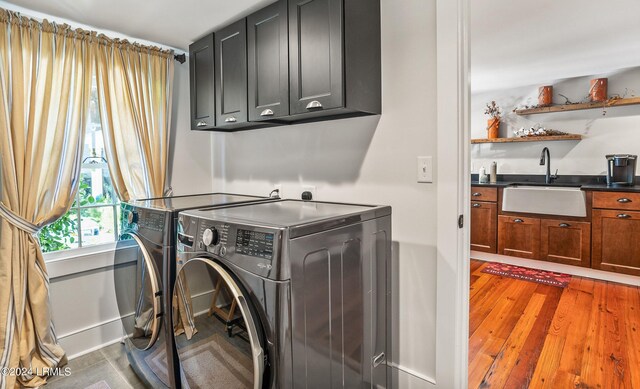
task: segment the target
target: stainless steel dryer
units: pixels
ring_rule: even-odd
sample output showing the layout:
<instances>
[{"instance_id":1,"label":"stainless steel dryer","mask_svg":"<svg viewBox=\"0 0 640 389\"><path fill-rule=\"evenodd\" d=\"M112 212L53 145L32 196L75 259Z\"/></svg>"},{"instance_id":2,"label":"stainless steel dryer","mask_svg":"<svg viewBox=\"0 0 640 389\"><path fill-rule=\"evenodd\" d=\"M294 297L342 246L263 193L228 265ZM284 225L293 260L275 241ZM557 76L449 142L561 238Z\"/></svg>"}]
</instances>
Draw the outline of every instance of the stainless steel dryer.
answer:
<instances>
[{"instance_id":1,"label":"stainless steel dryer","mask_svg":"<svg viewBox=\"0 0 640 389\"><path fill-rule=\"evenodd\" d=\"M116 297L125 336L125 345L130 364L139 377L149 386L154 388L179 387L179 371L175 369L176 359L173 335L171 317L163 313L171 313L171 301L165 297L171 296L175 278L175 253L176 219L179 211L195 208L216 207L244 204L272 199L261 197L219 193L160 198L132 201L121 205L122 232L116 251L114 266L114 277Z\"/></svg>"},{"instance_id":2,"label":"stainless steel dryer","mask_svg":"<svg viewBox=\"0 0 640 389\"><path fill-rule=\"evenodd\" d=\"M323 388L387 387L387 307L389 298L387 285L391 251L391 207L371 206L289 200L272 202L209 210L193 210L180 213L177 250L178 272L173 300L182 301L182 308L174 307L173 317L182 315L191 328L175 338L184 388Z\"/></svg>"}]
</instances>

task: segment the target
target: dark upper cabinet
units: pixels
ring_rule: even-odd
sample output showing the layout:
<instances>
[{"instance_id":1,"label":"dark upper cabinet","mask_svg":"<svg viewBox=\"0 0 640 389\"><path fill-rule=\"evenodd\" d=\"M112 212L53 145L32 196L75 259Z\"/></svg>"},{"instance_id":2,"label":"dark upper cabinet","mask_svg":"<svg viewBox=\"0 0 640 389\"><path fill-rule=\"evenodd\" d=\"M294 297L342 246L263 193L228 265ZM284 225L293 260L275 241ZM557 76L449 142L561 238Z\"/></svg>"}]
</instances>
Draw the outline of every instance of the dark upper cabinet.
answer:
<instances>
[{"instance_id":1,"label":"dark upper cabinet","mask_svg":"<svg viewBox=\"0 0 640 389\"><path fill-rule=\"evenodd\" d=\"M289 0L289 29L290 107L291 121L322 116L376 114L381 113L381 61L380 38L380 0Z\"/></svg>"},{"instance_id":2,"label":"dark upper cabinet","mask_svg":"<svg viewBox=\"0 0 640 389\"><path fill-rule=\"evenodd\" d=\"M247 17L248 74L248 108L250 121L258 121L275 119L289 115L289 72L287 0L279 0L279 1Z\"/></svg>"},{"instance_id":3,"label":"dark upper cabinet","mask_svg":"<svg viewBox=\"0 0 640 389\"><path fill-rule=\"evenodd\" d=\"M246 19L243 19L215 33L215 60L216 68L215 73L216 127L222 129L234 129L244 126L248 120L247 109L247 51L246 28Z\"/></svg>"},{"instance_id":4,"label":"dark upper cabinet","mask_svg":"<svg viewBox=\"0 0 640 389\"><path fill-rule=\"evenodd\" d=\"M343 0L290 0L289 5L290 40L291 44L290 53L290 80L291 114L299 114L309 112L314 110L339 108L343 106L344 95L343 88L343 44L342 40L343 32Z\"/></svg>"},{"instance_id":5,"label":"dark upper cabinet","mask_svg":"<svg viewBox=\"0 0 640 389\"><path fill-rule=\"evenodd\" d=\"M214 34L210 34L189 45L190 86L191 102L191 128L194 130L204 130L213 128L215 125L215 99L214 66Z\"/></svg>"}]
</instances>

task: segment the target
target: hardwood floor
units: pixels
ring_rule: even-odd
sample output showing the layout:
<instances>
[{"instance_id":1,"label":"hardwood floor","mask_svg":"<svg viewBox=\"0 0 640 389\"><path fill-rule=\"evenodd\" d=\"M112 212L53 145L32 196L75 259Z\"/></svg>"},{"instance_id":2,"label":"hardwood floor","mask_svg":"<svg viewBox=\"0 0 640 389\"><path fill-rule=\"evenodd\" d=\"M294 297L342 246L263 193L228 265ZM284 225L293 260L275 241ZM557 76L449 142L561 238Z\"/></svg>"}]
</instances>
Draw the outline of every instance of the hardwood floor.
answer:
<instances>
[{"instance_id":1,"label":"hardwood floor","mask_svg":"<svg viewBox=\"0 0 640 389\"><path fill-rule=\"evenodd\" d=\"M640 388L640 288L573 276L568 287L562 288L482 273L485 262L471 260L469 344L469 388Z\"/></svg>"}]
</instances>

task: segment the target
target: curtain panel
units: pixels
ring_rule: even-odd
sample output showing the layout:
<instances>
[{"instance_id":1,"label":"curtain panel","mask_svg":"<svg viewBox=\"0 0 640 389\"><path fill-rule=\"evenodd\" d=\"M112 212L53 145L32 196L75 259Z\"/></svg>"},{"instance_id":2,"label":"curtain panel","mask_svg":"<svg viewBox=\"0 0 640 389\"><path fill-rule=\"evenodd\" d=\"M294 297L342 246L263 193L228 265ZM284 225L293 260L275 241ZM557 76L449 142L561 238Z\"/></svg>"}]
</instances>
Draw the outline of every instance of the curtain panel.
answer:
<instances>
[{"instance_id":1,"label":"curtain panel","mask_svg":"<svg viewBox=\"0 0 640 389\"><path fill-rule=\"evenodd\" d=\"M113 40L101 35L96 54L97 84L102 126L108 163L115 190L122 201L163 196L166 190L166 176L168 164L174 65L172 52L151 47L145 47L125 41Z\"/></svg>"},{"instance_id":2,"label":"curtain panel","mask_svg":"<svg viewBox=\"0 0 640 389\"><path fill-rule=\"evenodd\" d=\"M46 371L66 362L65 354L57 342L51 315L49 296L49 280L40 247L36 235L41 228L67 212L78 188L83 143L92 74L90 68L92 35L65 25L58 25L45 21L41 23L4 10L0 10L0 156L1 160L0 229L0 368L23 368L25 373L18 375L0 375L0 389L19 387L38 387L46 382Z\"/></svg>"}]
</instances>

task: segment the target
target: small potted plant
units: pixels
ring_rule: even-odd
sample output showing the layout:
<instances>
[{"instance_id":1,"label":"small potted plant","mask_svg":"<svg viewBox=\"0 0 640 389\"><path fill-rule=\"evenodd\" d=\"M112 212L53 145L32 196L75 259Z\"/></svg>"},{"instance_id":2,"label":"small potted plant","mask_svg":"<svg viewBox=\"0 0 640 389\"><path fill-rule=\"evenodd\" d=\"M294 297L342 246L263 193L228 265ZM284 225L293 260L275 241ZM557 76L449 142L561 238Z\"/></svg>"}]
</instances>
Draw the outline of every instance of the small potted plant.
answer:
<instances>
[{"instance_id":1,"label":"small potted plant","mask_svg":"<svg viewBox=\"0 0 640 389\"><path fill-rule=\"evenodd\" d=\"M490 117L488 120L487 125L488 139L495 139L499 137L499 130L501 115L502 113L500 108L494 100L489 103L487 103L486 108L484 113Z\"/></svg>"}]
</instances>

